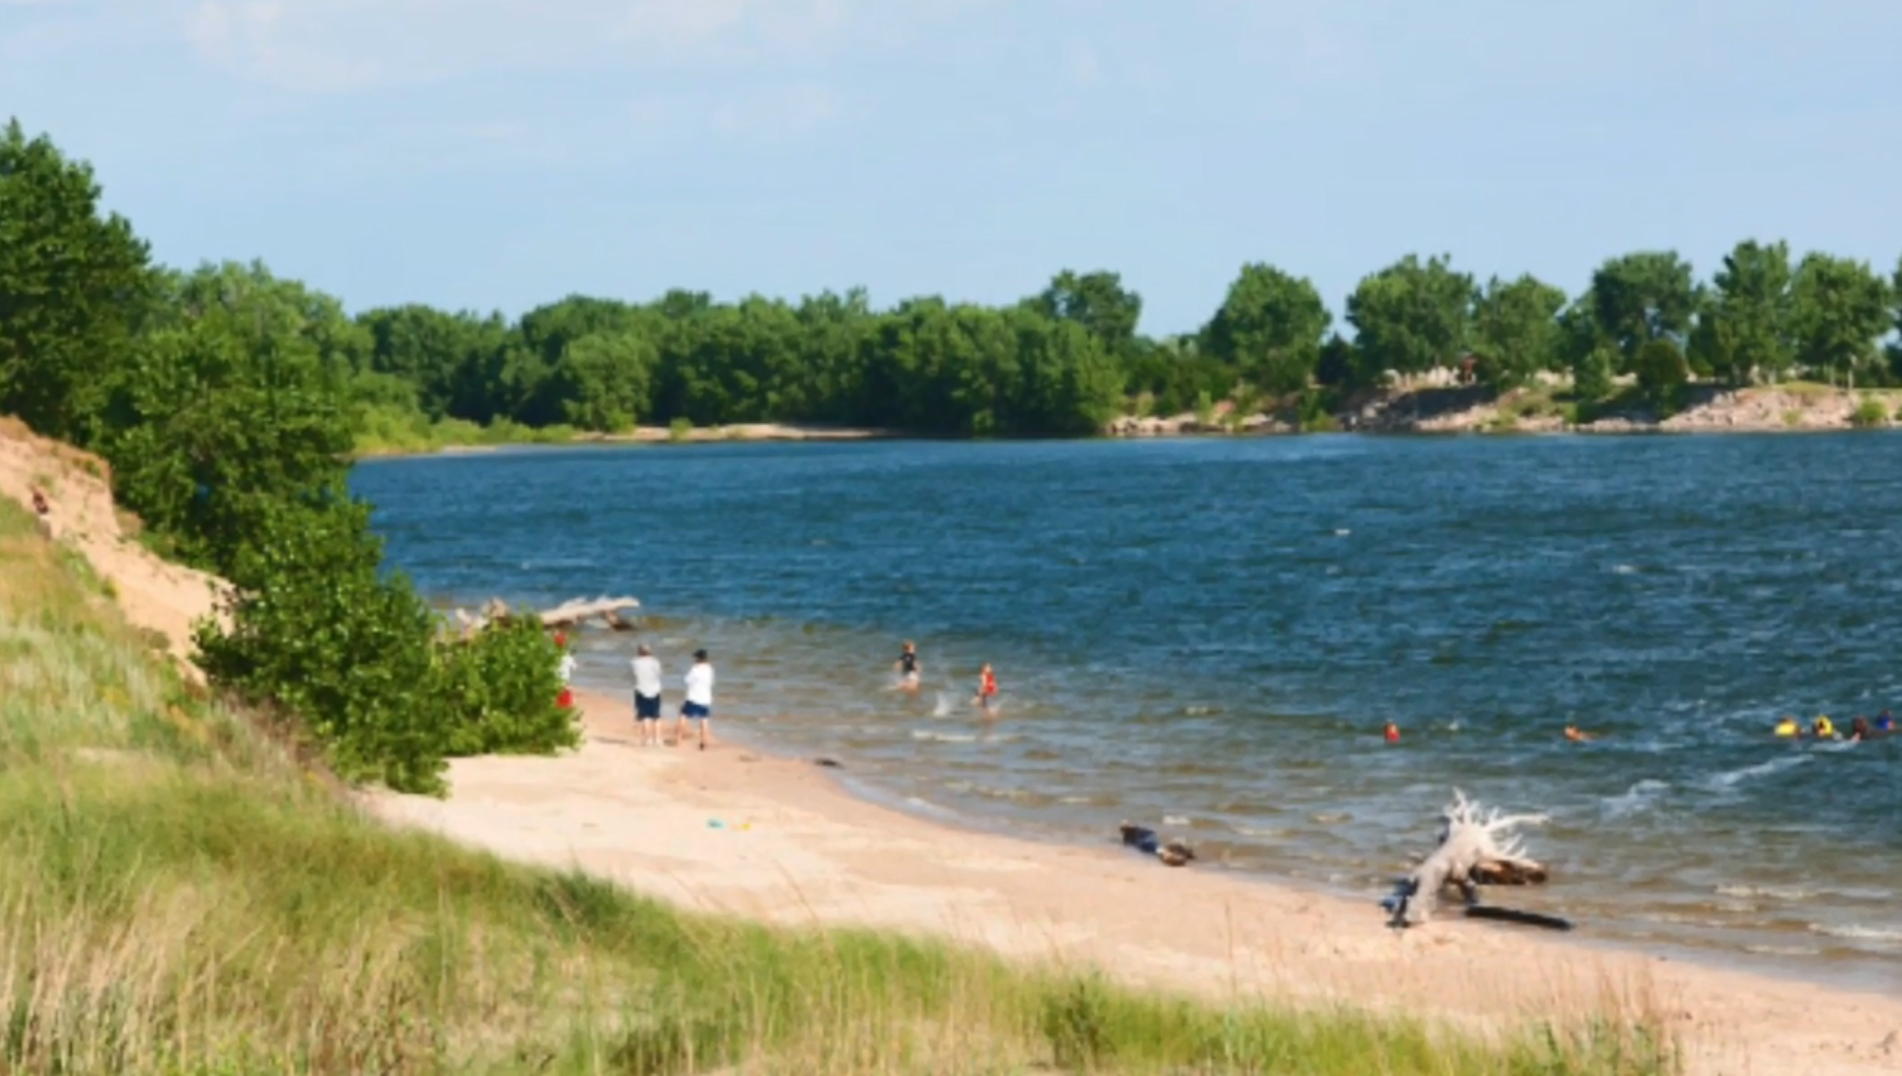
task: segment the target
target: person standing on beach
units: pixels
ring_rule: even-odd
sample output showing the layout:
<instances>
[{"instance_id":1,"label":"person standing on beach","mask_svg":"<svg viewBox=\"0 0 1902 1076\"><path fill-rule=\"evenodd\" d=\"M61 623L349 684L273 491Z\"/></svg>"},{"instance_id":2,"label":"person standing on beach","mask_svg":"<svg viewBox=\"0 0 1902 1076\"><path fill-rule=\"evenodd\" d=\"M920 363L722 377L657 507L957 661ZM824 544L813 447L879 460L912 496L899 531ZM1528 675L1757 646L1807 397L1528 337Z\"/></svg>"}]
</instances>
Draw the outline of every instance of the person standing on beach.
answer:
<instances>
[{"instance_id":1,"label":"person standing on beach","mask_svg":"<svg viewBox=\"0 0 1902 1076\"><path fill-rule=\"evenodd\" d=\"M561 655L557 670L562 685L558 696L557 705L563 709L571 708L573 701L571 682L577 663L575 657L567 648L565 634L557 633L554 637L554 642Z\"/></svg>"},{"instance_id":2,"label":"person standing on beach","mask_svg":"<svg viewBox=\"0 0 1902 1076\"><path fill-rule=\"evenodd\" d=\"M647 644L640 644L631 665L634 679L634 707L641 746L659 745L660 740L658 724L661 715L662 667Z\"/></svg>"},{"instance_id":3,"label":"person standing on beach","mask_svg":"<svg viewBox=\"0 0 1902 1076\"><path fill-rule=\"evenodd\" d=\"M901 654L896 664L900 677L898 687L902 690L915 692L920 688L921 670L914 642L908 640L902 645Z\"/></svg>"},{"instance_id":4,"label":"person standing on beach","mask_svg":"<svg viewBox=\"0 0 1902 1076\"><path fill-rule=\"evenodd\" d=\"M987 718L993 715L993 701L998 692L997 681L990 663L984 663L980 673L980 682L977 697L973 700L975 704L982 708Z\"/></svg>"},{"instance_id":5,"label":"person standing on beach","mask_svg":"<svg viewBox=\"0 0 1902 1076\"><path fill-rule=\"evenodd\" d=\"M697 724L699 749L705 751L711 742L710 727L714 680L714 670L705 648L694 651L694 663L684 677L685 696L677 722L674 743L679 744L683 738L686 722L691 719Z\"/></svg>"}]
</instances>

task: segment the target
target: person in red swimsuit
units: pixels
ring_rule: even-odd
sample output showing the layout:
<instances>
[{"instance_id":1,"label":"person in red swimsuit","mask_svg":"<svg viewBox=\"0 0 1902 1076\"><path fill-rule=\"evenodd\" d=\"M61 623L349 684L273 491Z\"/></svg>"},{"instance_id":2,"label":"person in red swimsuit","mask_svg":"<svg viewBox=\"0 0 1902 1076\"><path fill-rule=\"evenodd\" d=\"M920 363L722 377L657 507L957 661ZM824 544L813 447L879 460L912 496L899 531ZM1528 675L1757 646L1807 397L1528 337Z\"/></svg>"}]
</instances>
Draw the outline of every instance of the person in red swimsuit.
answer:
<instances>
[{"instance_id":1,"label":"person in red swimsuit","mask_svg":"<svg viewBox=\"0 0 1902 1076\"><path fill-rule=\"evenodd\" d=\"M998 692L997 682L994 673L990 664L986 663L981 668L979 691L974 703L982 708L988 716L992 711L992 701Z\"/></svg>"}]
</instances>

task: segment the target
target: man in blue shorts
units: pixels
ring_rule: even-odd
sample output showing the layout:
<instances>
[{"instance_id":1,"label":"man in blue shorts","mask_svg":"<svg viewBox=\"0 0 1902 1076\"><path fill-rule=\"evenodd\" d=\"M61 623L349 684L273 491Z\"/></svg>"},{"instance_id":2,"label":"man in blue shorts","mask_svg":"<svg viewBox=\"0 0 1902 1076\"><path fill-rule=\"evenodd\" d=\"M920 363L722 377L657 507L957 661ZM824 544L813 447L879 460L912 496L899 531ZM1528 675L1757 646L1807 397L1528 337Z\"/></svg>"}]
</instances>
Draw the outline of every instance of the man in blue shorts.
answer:
<instances>
[{"instance_id":1,"label":"man in blue shorts","mask_svg":"<svg viewBox=\"0 0 1902 1076\"><path fill-rule=\"evenodd\" d=\"M711 742L710 724L713 697L714 671L705 648L694 651L694 663L685 676L685 697L676 726L675 744L681 741L686 721L692 720L697 724L699 749L705 751Z\"/></svg>"},{"instance_id":2,"label":"man in blue shorts","mask_svg":"<svg viewBox=\"0 0 1902 1076\"><path fill-rule=\"evenodd\" d=\"M641 644L631 664L634 678L634 707L639 733L639 743L643 746L658 745L660 741L658 725L661 714L662 668L647 644Z\"/></svg>"}]
</instances>

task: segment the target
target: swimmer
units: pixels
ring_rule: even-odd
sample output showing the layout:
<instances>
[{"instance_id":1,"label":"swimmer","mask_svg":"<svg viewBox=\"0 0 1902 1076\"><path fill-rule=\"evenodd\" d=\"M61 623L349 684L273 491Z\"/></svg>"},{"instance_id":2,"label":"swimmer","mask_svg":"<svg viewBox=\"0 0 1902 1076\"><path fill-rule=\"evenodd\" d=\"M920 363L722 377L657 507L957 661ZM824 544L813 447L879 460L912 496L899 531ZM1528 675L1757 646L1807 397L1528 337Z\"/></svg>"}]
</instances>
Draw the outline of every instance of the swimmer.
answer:
<instances>
[{"instance_id":1,"label":"swimmer","mask_svg":"<svg viewBox=\"0 0 1902 1076\"><path fill-rule=\"evenodd\" d=\"M1780 738L1800 738L1802 734L1802 729L1796 718L1792 715L1785 715L1777 724L1774 729L1774 735Z\"/></svg>"},{"instance_id":2,"label":"swimmer","mask_svg":"<svg viewBox=\"0 0 1902 1076\"><path fill-rule=\"evenodd\" d=\"M1886 709L1879 715L1875 725L1876 731L1890 733L1895 730L1894 718L1890 710Z\"/></svg>"},{"instance_id":3,"label":"swimmer","mask_svg":"<svg viewBox=\"0 0 1902 1076\"><path fill-rule=\"evenodd\" d=\"M903 643L900 656L896 664L900 679L897 686L900 690L915 692L919 689L921 672L915 645L911 640Z\"/></svg>"},{"instance_id":4,"label":"swimmer","mask_svg":"<svg viewBox=\"0 0 1902 1076\"><path fill-rule=\"evenodd\" d=\"M993 700L998 692L997 682L991 665L987 663L982 666L978 694L972 703L984 709L987 718L993 714Z\"/></svg>"},{"instance_id":5,"label":"swimmer","mask_svg":"<svg viewBox=\"0 0 1902 1076\"><path fill-rule=\"evenodd\" d=\"M1812 734L1819 739L1832 740L1838 738L1832 720L1826 715L1819 715L1812 724Z\"/></svg>"},{"instance_id":6,"label":"swimmer","mask_svg":"<svg viewBox=\"0 0 1902 1076\"><path fill-rule=\"evenodd\" d=\"M1581 731L1576 726L1568 725L1564 728L1565 739L1572 742L1588 742L1597 738L1598 734Z\"/></svg>"},{"instance_id":7,"label":"swimmer","mask_svg":"<svg viewBox=\"0 0 1902 1076\"><path fill-rule=\"evenodd\" d=\"M1390 720L1385 725L1383 734L1387 743L1397 743L1400 739L1400 732L1396 723Z\"/></svg>"},{"instance_id":8,"label":"swimmer","mask_svg":"<svg viewBox=\"0 0 1902 1076\"><path fill-rule=\"evenodd\" d=\"M1872 733L1868 720L1862 716L1856 716L1852 722L1849 738L1850 742L1860 742L1868 739Z\"/></svg>"}]
</instances>

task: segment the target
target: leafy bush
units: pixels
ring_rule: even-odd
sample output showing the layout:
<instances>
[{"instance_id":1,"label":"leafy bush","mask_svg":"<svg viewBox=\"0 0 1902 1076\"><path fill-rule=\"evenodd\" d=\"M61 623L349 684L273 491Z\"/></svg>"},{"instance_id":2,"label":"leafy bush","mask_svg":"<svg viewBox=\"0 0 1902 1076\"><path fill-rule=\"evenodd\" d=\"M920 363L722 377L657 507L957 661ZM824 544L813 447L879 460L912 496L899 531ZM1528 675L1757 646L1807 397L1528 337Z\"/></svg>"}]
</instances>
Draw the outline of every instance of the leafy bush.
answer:
<instances>
[{"instance_id":1,"label":"leafy bush","mask_svg":"<svg viewBox=\"0 0 1902 1076\"><path fill-rule=\"evenodd\" d=\"M1672 408L1689 377L1689 369L1683 352L1674 342L1664 339L1646 341L1636 352L1633 363L1638 384L1648 400L1661 411Z\"/></svg>"},{"instance_id":2,"label":"leafy bush","mask_svg":"<svg viewBox=\"0 0 1902 1076\"><path fill-rule=\"evenodd\" d=\"M1864 397L1850 417L1851 425L1860 428L1874 428L1888 425L1891 417L1889 410L1882 401L1874 397Z\"/></svg>"},{"instance_id":3,"label":"leafy bush","mask_svg":"<svg viewBox=\"0 0 1902 1076\"><path fill-rule=\"evenodd\" d=\"M690 436L694 427L692 421L684 417L676 417L669 424L669 440L675 442L685 442Z\"/></svg>"},{"instance_id":4,"label":"leafy bush","mask_svg":"<svg viewBox=\"0 0 1902 1076\"><path fill-rule=\"evenodd\" d=\"M450 735L444 747L449 755L545 751L579 745L579 731L574 712L556 706L561 683L557 670L559 655L536 619L528 616L492 625L472 638L444 644L439 654L436 695L450 711Z\"/></svg>"},{"instance_id":5,"label":"leafy bush","mask_svg":"<svg viewBox=\"0 0 1902 1076\"><path fill-rule=\"evenodd\" d=\"M440 792L450 731L447 706L431 689L435 664L432 615L403 576L379 578L380 543L368 530L368 507L340 498L324 505L279 504L262 513L230 570L236 591L226 599L229 627L209 619L196 626L195 641L208 677L250 703L292 713L324 747L337 774L349 780L374 780L401 791Z\"/></svg>"}]
</instances>

